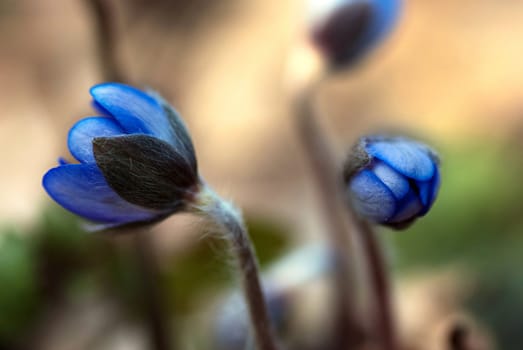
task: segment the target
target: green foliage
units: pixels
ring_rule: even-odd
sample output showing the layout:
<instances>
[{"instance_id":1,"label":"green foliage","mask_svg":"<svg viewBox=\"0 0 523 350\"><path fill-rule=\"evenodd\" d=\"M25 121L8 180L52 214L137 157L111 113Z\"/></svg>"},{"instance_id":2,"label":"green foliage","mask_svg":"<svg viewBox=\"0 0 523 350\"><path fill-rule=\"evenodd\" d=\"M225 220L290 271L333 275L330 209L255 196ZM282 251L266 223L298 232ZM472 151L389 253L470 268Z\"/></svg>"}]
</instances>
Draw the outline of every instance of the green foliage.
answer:
<instances>
[{"instance_id":1,"label":"green foliage","mask_svg":"<svg viewBox=\"0 0 523 350\"><path fill-rule=\"evenodd\" d=\"M253 217L248 217L247 222L251 238L256 249L257 256L262 267L267 264L273 261L284 252L289 245L289 233L287 228L279 223L268 219Z\"/></svg>"},{"instance_id":2,"label":"green foliage","mask_svg":"<svg viewBox=\"0 0 523 350\"><path fill-rule=\"evenodd\" d=\"M211 297L216 297L218 292L231 284L233 280L234 261L229 252L229 248L226 241L215 237L209 236L198 241L182 255L173 256L165 275L171 307L178 314L194 310L202 301ZM259 218L249 218L247 223L251 237L256 248L257 255L262 266L272 261L288 247L289 243L287 231L284 227L272 221Z\"/></svg>"},{"instance_id":3,"label":"green foliage","mask_svg":"<svg viewBox=\"0 0 523 350\"><path fill-rule=\"evenodd\" d=\"M12 342L18 338L31 324L38 311L39 301L36 284L37 278L37 268L34 257L34 252L27 239L19 234L9 229L1 233L0 242L0 343Z\"/></svg>"},{"instance_id":4,"label":"green foliage","mask_svg":"<svg viewBox=\"0 0 523 350\"><path fill-rule=\"evenodd\" d=\"M214 237L207 237L199 241L182 255L173 256L165 273L165 278L172 311L178 314L183 314L195 309L195 307L214 293L215 294L231 281L232 276L228 267L233 266L226 253L228 249L226 242Z\"/></svg>"},{"instance_id":5,"label":"green foliage","mask_svg":"<svg viewBox=\"0 0 523 350\"><path fill-rule=\"evenodd\" d=\"M88 292L110 296L120 304L129 317L140 317L143 301L140 268L132 236L116 237L84 232L77 217L56 206L52 206L44 212L36 227L24 233L8 229L0 230L0 338L0 348L10 347L25 336L38 319L42 318L44 312L56 312L60 301L68 301ZM218 291L231 285L234 265L226 241L212 236L203 238L197 237L190 248L170 258L168 264L162 268L164 293L168 298L170 312L180 317L196 311L203 301L218 295ZM248 224L262 264L270 262L288 246L287 231L279 225L268 220L252 219Z\"/></svg>"},{"instance_id":6,"label":"green foliage","mask_svg":"<svg viewBox=\"0 0 523 350\"><path fill-rule=\"evenodd\" d=\"M391 234L398 249L397 266L401 269L417 268L421 266L432 266L459 261L475 263L491 258L484 252L497 247L502 247L514 239L523 239L523 232L518 229L523 227L523 217L521 216L519 203L523 193L520 178L523 171L523 164L516 150L486 144L450 149L443 152L442 183L439 197L430 212L405 232Z\"/></svg>"},{"instance_id":7,"label":"green foliage","mask_svg":"<svg viewBox=\"0 0 523 350\"><path fill-rule=\"evenodd\" d=\"M519 149L488 144L470 146L460 149L452 148L443 152L442 185L440 195L434 207L425 218L421 219L405 232L391 232L392 238L397 248L396 264L400 271L458 263L466 265L475 283L473 292L467 302L467 308L492 331L501 349L516 350L521 348L520 342L521 314L523 314L523 278L519 269L523 264L523 218L521 211L523 161Z\"/></svg>"},{"instance_id":8,"label":"green foliage","mask_svg":"<svg viewBox=\"0 0 523 350\"><path fill-rule=\"evenodd\" d=\"M97 276L98 265L97 258L104 256L103 245L82 230L76 217L57 207L53 206L44 212L36 226L26 232L17 232L7 229L0 231L0 301L0 348L17 344L34 324L57 298L66 300L78 293L82 293L87 289L93 289L93 276ZM106 265L108 259L104 257L100 262Z\"/></svg>"},{"instance_id":9,"label":"green foliage","mask_svg":"<svg viewBox=\"0 0 523 350\"><path fill-rule=\"evenodd\" d=\"M395 265L400 273L406 270L460 263L468 266L476 283L474 293L468 301L468 307L494 331L502 349L516 349L513 344L518 344L520 316L523 312L523 281L518 268L523 265L523 220L520 203L523 193L520 178L523 171L523 162L517 149L507 147L478 144L449 148L442 152L442 187L434 208L405 232L386 232L397 249ZM138 316L141 294L141 278L133 246L130 239L85 233L75 216L54 206L45 212L35 228L23 233L5 228L0 236L0 347L11 344L27 332L52 300L73 298L81 293L102 293L118 300L129 315ZM169 258L161 272L171 312L182 317L198 310L202 303L232 285L234 264L225 240L210 236L202 238L196 235L195 241L186 249ZM261 218L249 218L248 224L261 264L265 265L281 254L289 245L287 230L280 224Z\"/></svg>"}]
</instances>

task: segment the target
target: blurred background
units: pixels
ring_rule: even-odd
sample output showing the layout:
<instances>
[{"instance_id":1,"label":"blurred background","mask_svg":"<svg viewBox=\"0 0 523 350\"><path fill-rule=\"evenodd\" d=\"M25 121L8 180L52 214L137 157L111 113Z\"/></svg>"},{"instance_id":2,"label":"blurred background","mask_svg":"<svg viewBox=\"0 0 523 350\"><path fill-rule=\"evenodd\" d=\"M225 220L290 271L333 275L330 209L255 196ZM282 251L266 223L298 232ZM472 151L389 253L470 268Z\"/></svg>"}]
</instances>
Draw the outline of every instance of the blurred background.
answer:
<instances>
[{"instance_id":1,"label":"blurred background","mask_svg":"<svg viewBox=\"0 0 523 350\"><path fill-rule=\"evenodd\" d=\"M395 277L395 296L402 337L408 349L445 349L445 334L456 325L473 328L492 349L521 349L520 334L523 310L523 218L521 214L523 149L523 63L523 2L487 0L406 0L398 27L391 37L355 68L324 82L318 96L325 124L342 157L359 134L388 127L413 133L433 144L442 157L442 188L431 213L404 232L382 231ZM104 80L98 49L96 20L89 0L0 0L0 185L0 349L146 349L148 345L140 301L140 278L132 244L128 236L106 237L83 233L80 221L52 202L41 188L41 177L60 155L67 156L66 133L76 120L92 114L88 87ZM306 3L301 0L204 0L182 1L108 0L113 14L111 22L116 38L113 48L121 71L137 86L149 86L162 93L182 113L192 133L202 173L212 185L244 208L262 265L266 267L302 245L322 240L322 225L309 173L293 126L287 80L289 53L306 39ZM214 307L234 286L224 242L202 234L202 225L189 216L176 216L154 227L151 234L159 262L171 333L180 349L210 349Z\"/></svg>"}]
</instances>

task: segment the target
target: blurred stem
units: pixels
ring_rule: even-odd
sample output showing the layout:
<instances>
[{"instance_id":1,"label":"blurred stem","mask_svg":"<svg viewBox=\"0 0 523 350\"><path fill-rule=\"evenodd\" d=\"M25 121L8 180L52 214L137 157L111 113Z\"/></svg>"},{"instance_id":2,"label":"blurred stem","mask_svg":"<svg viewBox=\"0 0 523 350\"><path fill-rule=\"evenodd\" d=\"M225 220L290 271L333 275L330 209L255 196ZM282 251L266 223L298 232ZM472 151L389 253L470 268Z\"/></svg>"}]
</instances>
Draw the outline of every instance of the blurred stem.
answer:
<instances>
[{"instance_id":1,"label":"blurred stem","mask_svg":"<svg viewBox=\"0 0 523 350\"><path fill-rule=\"evenodd\" d=\"M381 245L376 233L367 221L361 220L357 220L358 230L361 242L362 242L365 262L366 267L368 271L371 287L370 289L373 294L373 298L371 305L373 311L375 327L374 328L378 334L378 341L382 344L382 348L386 350L398 350L397 338L394 319L392 308L391 289L388 273L388 269Z\"/></svg>"},{"instance_id":2,"label":"blurred stem","mask_svg":"<svg viewBox=\"0 0 523 350\"><path fill-rule=\"evenodd\" d=\"M315 118L315 112L313 104L313 96L320 81L303 90L297 99L295 109L298 131L318 189L321 203L326 220L329 243L336 259L334 275L334 305L336 330L335 328L336 349L344 350L358 348L364 341L363 327L360 323L356 302L357 295L355 285L355 265L354 238L350 228L350 222L353 221L352 213L348 212L342 197L343 190L342 185L341 171L338 167L330 145Z\"/></svg>"},{"instance_id":3,"label":"blurred stem","mask_svg":"<svg viewBox=\"0 0 523 350\"><path fill-rule=\"evenodd\" d=\"M98 47L99 64L102 70L102 75L106 81L121 82L125 82L124 75L119 68L119 66L116 51L117 42L116 38L115 17L113 9L113 5L110 0L84 0L92 13L95 22L96 35Z\"/></svg>"},{"instance_id":4,"label":"blurred stem","mask_svg":"<svg viewBox=\"0 0 523 350\"><path fill-rule=\"evenodd\" d=\"M249 237L245 223L239 209L230 202L223 199L208 187L204 185L199 193L196 202L195 212L212 220L218 227L230 244L236 259L247 304L257 350L276 350L280 349L279 343L276 339L270 318L259 275L259 268L253 245Z\"/></svg>"},{"instance_id":5,"label":"blurred stem","mask_svg":"<svg viewBox=\"0 0 523 350\"><path fill-rule=\"evenodd\" d=\"M174 346L171 341L172 332L169 332L166 310L158 264L150 233L138 228L133 237L136 255L139 265L144 306L147 317L151 344L155 350L173 350ZM111 0L84 0L92 13L95 25L99 56L103 79L109 81L127 82L126 78L118 63L116 52L117 42L116 38L115 15Z\"/></svg>"},{"instance_id":6,"label":"blurred stem","mask_svg":"<svg viewBox=\"0 0 523 350\"><path fill-rule=\"evenodd\" d=\"M469 331L465 325L458 323L452 327L448 335L448 350L474 350L468 345Z\"/></svg>"},{"instance_id":7,"label":"blurred stem","mask_svg":"<svg viewBox=\"0 0 523 350\"><path fill-rule=\"evenodd\" d=\"M170 342L166 310L163 302L165 299L162 294L162 289L161 278L154 247L150 234L147 230L138 229L134 235L133 240L140 271L142 292L145 311L147 315L151 343L153 349L158 350L169 350L174 348Z\"/></svg>"}]
</instances>

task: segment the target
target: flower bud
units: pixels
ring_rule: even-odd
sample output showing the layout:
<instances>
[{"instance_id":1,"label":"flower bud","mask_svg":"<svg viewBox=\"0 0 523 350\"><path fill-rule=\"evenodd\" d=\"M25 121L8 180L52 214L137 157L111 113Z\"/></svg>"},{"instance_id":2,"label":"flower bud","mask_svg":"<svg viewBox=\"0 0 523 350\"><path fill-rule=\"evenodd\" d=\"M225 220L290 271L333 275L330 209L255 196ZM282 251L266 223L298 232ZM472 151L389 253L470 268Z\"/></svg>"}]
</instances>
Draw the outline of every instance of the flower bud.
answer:
<instances>
[{"instance_id":1,"label":"flower bud","mask_svg":"<svg viewBox=\"0 0 523 350\"><path fill-rule=\"evenodd\" d=\"M200 184L195 154L191 139L180 117L174 109L155 93L141 91L130 86L116 83L105 83L93 87L90 91L93 98L93 104L102 116L83 118L71 128L68 138L68 148L79 163L73 164L61 159L58 166L48 171L43 178L43 186L51 197L65 208L89 220L100 224L100 228L114 227L130 224L154 222L186 208Z\"/></svg>"},{"instance_id":2,"label":"flower bud","mask_svg":"<svg viewBox=\"0 0 523 350\"><path fill-rule=\"evenodd\" d=\"M332 67L337 68L349 65L355 62L382 39L393 27L399 14L400 0L311 0L313 9L312 30L313 40L326 57Z\"/></svg>"},{"instance_id":3,"label":"flower bud","mask_svg":"<svg viewBox=\"0 0 523 350\"><path fill-rule=\"evenodd\" d=\"M439 160L435 152L425 145L413 140L402 137L371 136L361 138L355 146L344 167L344 179L347 186L347 196L355 211L361 216L375 223L383 224L395 228L403 228L408 226L417 218L426 214L434 202L440 185Z\"/></svg>"}]
</instances>

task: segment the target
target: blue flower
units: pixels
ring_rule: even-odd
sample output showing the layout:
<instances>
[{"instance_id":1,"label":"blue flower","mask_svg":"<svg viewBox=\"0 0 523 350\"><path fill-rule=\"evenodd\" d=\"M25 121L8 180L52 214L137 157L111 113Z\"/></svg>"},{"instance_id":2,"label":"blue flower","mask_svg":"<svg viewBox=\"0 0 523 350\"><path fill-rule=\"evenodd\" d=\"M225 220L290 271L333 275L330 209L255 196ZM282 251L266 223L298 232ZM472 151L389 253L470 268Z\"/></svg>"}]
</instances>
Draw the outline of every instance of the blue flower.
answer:
<instances>
[{"instance_id":1,"label":"blue flower","mask_svg":"<svg viewBox=\"0 0 523 350\"><path fill-rule=\"evenodd\" d=\"M341 67L355 62L380 41L394 26L400 12L401 0L321 0L324 7L328 9L314 29L313 38L316 43L328 58L333 67Z\"/></svg>"},{"instance_id":2,"label":"blue flower","mask_svg":"<svg viewBox=\"0 0 523 350\"><path fill-rule=\"evenodd\" d=\"M440 185L439 161L436 153L427 146L416 141L401 137L393 137L376 136L362 138L356 145L346 164L344 176L347 184L347 195L357 213L370 221L398 228L406 227L417 218L426 214L434 202Z\"/></svg>"},{"instance_id":3,"label":"blue flower","mask_svg":"<svg viewBox=\"0 0 523 350\"><path fill-rule=\"evenodd\" d=\"M71 164L61 159L58 166L49 170L43 177L43 186L50 196L59 204L70 211L104 227L112 227L135 223L154 222L185 208L200 186L195 153L191 139L183 122L176 111L159 96L151 92L144 92L130 86L117 83L103 83L90 88L94 106L103 116L89 117L81 120L74 125L69 132L67 145L72 155L79 163Z\"/></svg>"}]
</instances>

